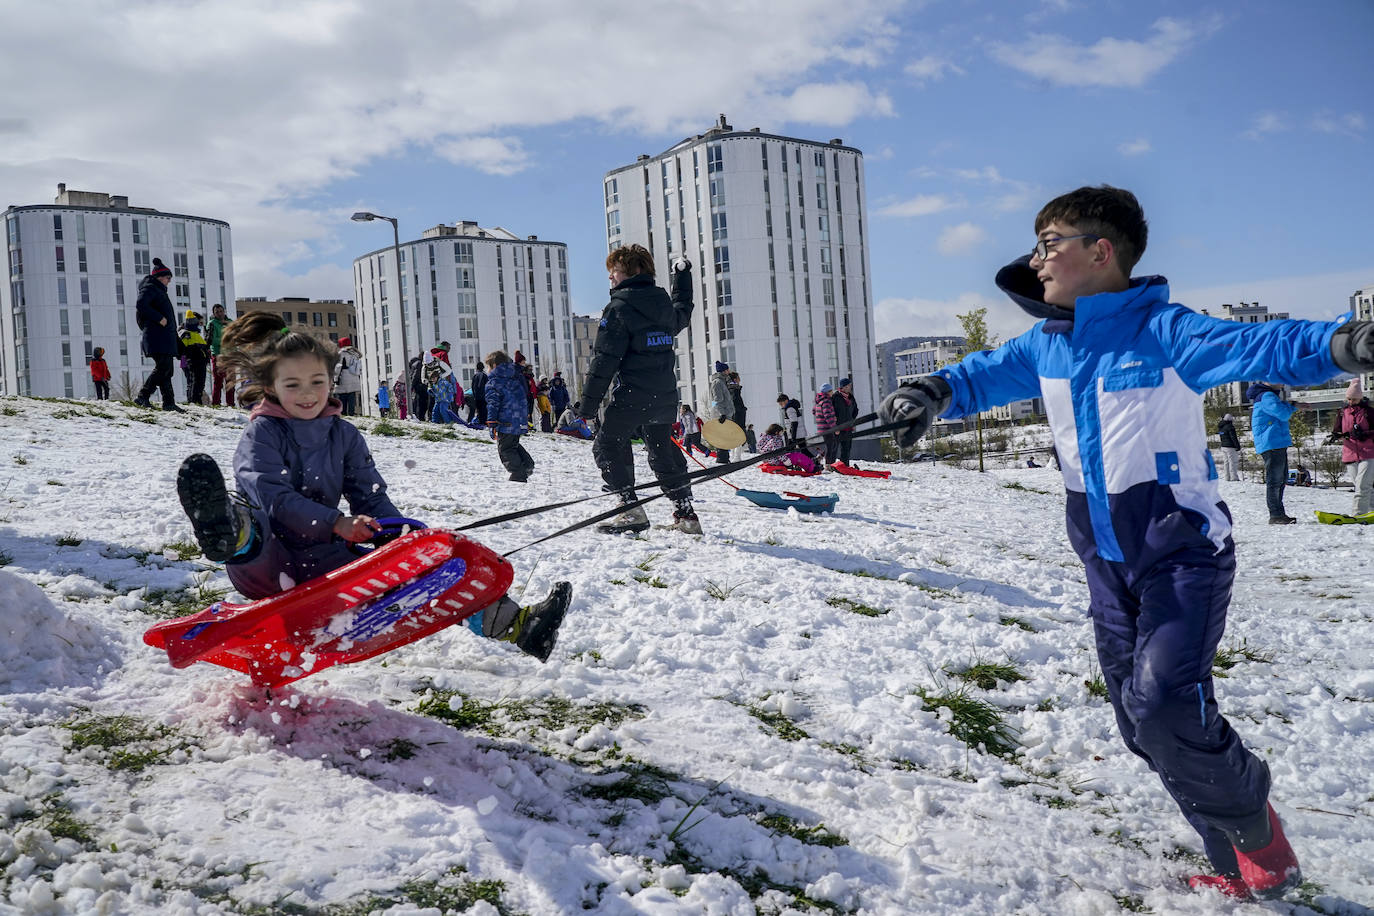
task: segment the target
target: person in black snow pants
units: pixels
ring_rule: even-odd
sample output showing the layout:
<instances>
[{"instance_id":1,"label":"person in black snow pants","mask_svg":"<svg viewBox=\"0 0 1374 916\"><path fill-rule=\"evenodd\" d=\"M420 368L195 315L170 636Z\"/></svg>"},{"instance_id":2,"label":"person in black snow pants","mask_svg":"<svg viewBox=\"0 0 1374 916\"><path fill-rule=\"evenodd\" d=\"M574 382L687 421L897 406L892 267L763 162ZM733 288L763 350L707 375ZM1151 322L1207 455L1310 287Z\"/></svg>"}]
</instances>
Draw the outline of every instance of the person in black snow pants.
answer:
<instances>
[{"instance_id":1,"label":"person in black snow pants","mask_svg":"<svg viewBox=\"0 0 1374 916\"><path fill-rule=\"evenodd\" d=\"M152 408L150 399L155 390L160 392L162 400L161 410L182 413L186 412L176 404L172 383L175 359L178 354L178 336L174 308L166 291L172 280L172 271L159 259L153 258L153 270L140 282L136 310L136 321L142 333L141 347L143 354L154 361L154 371L149 375L133 402L140 407Z\"/></svg>"},{"instance_id":2,"label":"person in black snow pants","mask_svg":"<svg viewBox=\"0 0 1374 916\"><path fill-rule=\"evenodd\" d=\"M671 294L654 284L655 267L651 252L637 244L614 249L605 260L612 288L609 302L603 312L578 413L585 418L596 418L603 398L610 397L591 449L608 491L619 493L622 505L634 502L634 466L630 440L638 435L646 445L650 466L667 496L675 503L672 529L699 535L702 529L693 507L685 456L671 441L671 428L679 405L673 337L686 327L693 307L691 265L684 257L673 264ZM638 532L650 527L646 512L641 506L630 508L597 528L604 533Z\"/></svg>"},{"instance_id":3,"label":"person in black snow pants","mask_svg":"<svg viewBox=\"0 0 1374 916\"><path fill-rule=\"evenodd\" d=\"M1239 481L1240 441L1234 423L1234 417L1228 412L1218 423L1217 430L1220 442L1220 448L1223 458L1225 481Z\"/></svg>"}]
</instances>

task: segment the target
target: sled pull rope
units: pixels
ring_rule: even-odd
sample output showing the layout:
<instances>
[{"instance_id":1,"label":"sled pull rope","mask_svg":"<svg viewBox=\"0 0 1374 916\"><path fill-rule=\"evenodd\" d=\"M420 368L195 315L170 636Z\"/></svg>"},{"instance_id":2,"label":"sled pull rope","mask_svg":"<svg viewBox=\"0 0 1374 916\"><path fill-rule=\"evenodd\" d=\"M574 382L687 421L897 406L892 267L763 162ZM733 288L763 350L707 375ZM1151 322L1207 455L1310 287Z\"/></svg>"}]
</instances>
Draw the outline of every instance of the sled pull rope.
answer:
<instances>
[{"instance_id":1,"label":"sled pull rope","mask_svg":"<svg viewBox=\"0 0 1374 916\"><path fill-rule=\"evenodd\" d=\"M622 504L508 551L501 556L508 557L517 552L608 519L666 495L660 491L640 498L634 502ZM743 460L690 473L688 477L693 482L715 479L794 449L784 448L752 456ZM545 506L471 524L469 528L517 517L532 515L564 505L569 505L609 494L598 495L549 506ZM859 438L876 436L909 425L906 419L854 434ZM835 429L843 431L878 418L876 413L869 413ZM824 434L801 440L805 444L819 445L824 443ZM634 490L661 486L656 480L649 483L637 485Z\"/></svg>"},{"instance_id":2,"label":"sled pull rope","mask_svg":"<svg viewBox=\"0 0 1374 916\"><path fill-rule=\"evenodd\" d=\"M705 469L708 467L690 452L692 451L676 440L672 440L677 447L690 459L701 468ZM736 491L741 488L723 479L719 480Z\"/></svg>"}]
</instances>

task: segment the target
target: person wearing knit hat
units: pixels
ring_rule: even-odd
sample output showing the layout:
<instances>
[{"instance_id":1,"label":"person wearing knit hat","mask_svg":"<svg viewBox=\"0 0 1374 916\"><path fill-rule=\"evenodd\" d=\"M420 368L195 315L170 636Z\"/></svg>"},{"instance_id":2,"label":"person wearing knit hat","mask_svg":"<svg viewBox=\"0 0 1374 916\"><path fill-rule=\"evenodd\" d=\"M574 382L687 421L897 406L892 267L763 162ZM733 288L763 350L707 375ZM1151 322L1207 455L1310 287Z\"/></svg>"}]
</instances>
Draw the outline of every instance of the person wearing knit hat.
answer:
<instances>
[{"instance_id":1,"label":"person wearing knit hat","mask_svg":"<svg viewBox=\"0 0 1374 916\"><path fill-rule=\"evenodd\" d=\"M1239 481L1240 442L1234 423L1234 417L1228 412L1218 423L1217 428L1219 439L1219 446L1222 456L1225 481Z\"/></svg>"},{"instance_id":2,"label":"person wearing knit hat","mask_svg":"<svg viewBox=\"0 0 1374 916\"><path fill-rule=\"evenodd\" d=\"M1352 515L1361 516L1374 511L1374 409L1364 394L1359 377L1350 382L1345 394L1345 403L1336 416L1332 432L1333 437L1342 441L1342 461L1349 469L1354 489L1354 503Z\"/></svg>"},{"instance_id":3,"label":"person wearing knit hat","mask_svg":"<svg viewBox=\"0 0 1374 916\"><path fill-rule=\"evenodd\" d=\"M734 400L730 389L729 368L728 363L718 360L714 362L715 370L708 383L708 392L710 400L709 419L719 421L734 421ZM721 465L729 462L728 450L717 448L716 453L716 462Z\"/></svg>"},{"instance_id":4,"label":"person wearing knit hat","mask_svg":"<svg viewBox=\"0 0 1374 916\"><path fill-rule=\"evenodd\" d=\"M179 351L182 357L182 366L185 379L186 401L198 404L203 403L205 384L210 358L210 345L202 331L201 320L202 316L194 310L187 310L179 336Z\"/></svg>"},{"instance_id":5,"label":"person wearing knit hat","mask_svg":"<svg viewBox=\"0 0 1374 916\"><path fill-rule=\"evenodd\" d=\"M852 424L859 416L859 408L852 391L851 378L845 377L840 379L838 386L831 396L837 425L842 428L838 430L838 460L846 464L850 464L853 433ZM849 424L851 428L843 428Z\"/></svg>"},{"instance_id":6,"label":"person wearing knit hat","mask_svg":"<svg viewBox=\"0 0 1374 916\"><path fill-rule=\"evenodd\" d=\"M730 367L727 363L717 360L714 364L714 371L717 373L728 371Z\"/></svg>"},{"instance_id":7,"label":"person wearing knit hat","mask_svg":"<svg viewBox=\"0 0 1374 916\"><path fill-rule=\"evenodd\" d=\"M824 442L823 464L828 469L839 457L839 439L835 432L837 424L833 396L834 387L828 382L822 384L813 399L812 411L816 426L816 434L823 436Z\"/></svg>"},{"instance_id":8,"label":"person wearing knit hat","mask_svg":"<svg viewBox=\"0 0 1374 916\"><path fill-rule=\"evenodd\" d=\"M175 311L167 290L172 278L172 271L165 266L161 260L154 258L152 271L140 281L136 309L136 323L142 333L141 348L143 354L153 360L155 366L133 402L140 407L151 408L150 398L154 391L160 392L163 411L184 412L175 402L172 384L174 360L178 353L178 344Z\"/></svg>"}]
</instances>

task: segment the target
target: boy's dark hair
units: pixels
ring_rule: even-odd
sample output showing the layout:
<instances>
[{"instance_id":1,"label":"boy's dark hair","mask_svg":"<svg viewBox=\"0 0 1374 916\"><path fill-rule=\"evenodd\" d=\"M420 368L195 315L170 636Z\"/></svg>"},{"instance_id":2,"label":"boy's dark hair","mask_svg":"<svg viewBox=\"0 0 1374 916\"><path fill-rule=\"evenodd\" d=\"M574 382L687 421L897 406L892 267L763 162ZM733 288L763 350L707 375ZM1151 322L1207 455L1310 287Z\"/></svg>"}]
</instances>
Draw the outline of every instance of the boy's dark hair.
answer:
<instances>
[{"instance_id":1,"label":"boy's dark hair","mask_svg":"<svg viewBox=\"0 0 1374 916\"><path fill-rule=\"evenodd\" d=\"M606 267L608 271L618 269L628 277L644 274L653 275L655 271L653 255L645 248L637 243L615 249L608 254L606 261Z\"/></svg>"},{"instance_id":2,"label":"boy's dark hair","mask_svg":"<svg viewBox=\"0 0 1374 916\"><path fill-rule=\"evenodd\" d=\"M265 397L275 400L267 390L274 380L277 365L282 359L294 357L313 356L320 360L325 369L331 376L339 354L337 347L333 344L307 334L283 328L275 336L271 336L253 351L251 359L246 361L245 369L249 382L242 395L242 402L251 403Z\"/></svg>"},{"instance_id":3,"label":"boy's dark hair","mask_svg":"<svg viewBox=\"0 0 1374 916\"><path fill-rule=\"evenodd\" d=\"M1060 196L1045 204L1036 217L1034 227L1037 235L1052 221L1070 225L1080 232L1099 236L1111 241L1124 275L1129 279L1132 271L1146 250L1148 227L1142 208L1134 194L1129 191L1104 184L1096 187L1083 187Z\"/></svg>"}]
</instances>

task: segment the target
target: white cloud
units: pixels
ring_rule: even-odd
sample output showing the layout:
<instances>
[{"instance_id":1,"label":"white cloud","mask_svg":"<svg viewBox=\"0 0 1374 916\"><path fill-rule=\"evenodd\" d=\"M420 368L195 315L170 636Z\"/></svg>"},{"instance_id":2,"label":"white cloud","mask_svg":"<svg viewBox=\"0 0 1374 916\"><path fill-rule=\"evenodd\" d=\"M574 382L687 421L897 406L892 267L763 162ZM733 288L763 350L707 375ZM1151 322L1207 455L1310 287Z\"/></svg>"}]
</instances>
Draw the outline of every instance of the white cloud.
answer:
<instances>
[{"instance_id":1,"label":"white cloud","mask_svg":"<svg viewBox=\"0 0 1374 916\"><path fill-rule=\"evenodd\" d=\"M1145 138L1139 138L1134 140L1121 143L1117 148L1119 153L1124 156L1131 157L1142 155L1152 151L1152 146L1149 140Z\"/></svg>"},{"instance_id":2,"label":"white cloud","mask_svg":"<svg viewBox=\"0 0 1374 916\"><path fill-rule=\"evenodd\" d=\"M951 256L968 254L988 239L988 233L982 227L970 222L965 222L947 227L941 232L937 240L937 250L942 254Z\"/></svg>"},{"instance_id":3,"label":"white cloud","mask_svg":"<svg viewBox=\"0 0 1374 916\"><path fill-rule=\"evenodd\" d=\"M536 165L520 134L523 129L590 121L613 130L672 135L699 131L723 110L738 123L840 126L860 117L892 115L892 99L853 76L852 66L870 66L890 53L897 0L794 0L784 18L768 7L725 0L657 4L651 14L658 41L620 40L606 30L624 11L614 0L526 0L518 4L390 4L383 14L360 0L309 0L284 6L274 0L147 0L131 7L77 0L63 4L27 4L9 9L0 36L0 81L25 90L9 94L0 124L0 194L8 204L50 201L59 180L76 189L127 194L133 204L227 219L234 229L236 269L271 272L325 251L363 250L345 216L322 212L310 199L379 160L421 148L500 177ZM848 77L832 80L826 68L849 65ZM62 54L52 53L53 35L62 35Z\"/></svg>"},{"instance_id":4,"label":"white cloud","mask_svg":"<svg viewBox=\"0 0 1374 916\"><path fill-rule=\"evenodd\" d=\"M469 167L488 174L506 176L515 174L530 166L530 158L519 139L512 137L487 137L450 138L435 145L435 152L444 159L457 165Z\"/></svg>"},{"instance_id":5,"label":"white cloud","mask_svg":"<svg viewBox=\"0 0 1374 916\"><path fill-rule=\"evenodd\" d=\"M965 71L951 60L934 55L925 55L910 62L904 67L903 72L914 79L918 85L923 85L928 82L939 82L948 74L964 75Z\"/></svg>"},{"instance_id":6,"label":"white cloud","mask_svg":"<svg viewBox=\"0 0 1374 916\"><path fill-rule=\"evenodd\" d=\"M904 336L962 336L963 332L957 316L981 308L986 308L989 333L998 341L1004 341L1021 333L1036 321L1005 296L966 292L949 299L905 298L892 297L879 300L874 306L875 339L882 341Z\"/></svg>"},{"instance_id":7,"label":"white cloud","mask_svg":"<svg viewBox=\"0 0 1374 916\"><path fill-rule=\"evenodd\" d=\"M1241 135L1248 139L1257 140L1269 134L1290 130L1291 124L1287 115L1282 112L1268 111L1259 113L1254 117L1250 128Z\"/></svg>"},{"instance_id":8,"label":"white cloud","mask_svg":"<svg viewBox=\"0 0 1374 916\"><path fill-rule=\"evenodd\" d=\"M914 217L930 215L960 206L962 202L945 195L919 195L906 200L884 205L876 211L877 215L895 217Z\"/></svg>"},{"instance_id":9,"label":"white cloud","mask_svg":"<svg viewBox=\"0 0 1374 916\"><path fill-rule=\"evenodd\" d=\"M1359 113L1351 112L1339 115L1328 111L1322 111L1313 116L1311 123L1311 128L1319 132L1352 136L1360 136L1366 131L1366 121L1364 116Z\"/></svg>"},{"instance_id":10,"label":"white cloud","mask_svg":"<svg viewBox=\"0 0 1374 916\"><path fill-rule=\"evenodd\" d=\"M1349 297L1358 289L1374 288L1374 261L1358 269L1324 274L1256 279L1252 277L1244 279L1201 286L1176 285L1171 288L1171 298L1195 310L1207 309L1213 315L1219 314L1222 303L1257 302L1273 311L1289 312L1292 317L1330 321L1350 308Z\"/></svg>"},{"instance_id":11,"label":"white cloud","mask_svg":"<svg viewBox=\"0 0 1374 916\"><path fill-rule=\"evenodd\" d=\"M1138 88L1197 43L1219 29L1219 20L1189 22L1165 17L1155 21L1146 40L1103 38L1090 45L1081 45L1064 36L1052 34L1033 34L1018 45L998 42L991 44L989 50L994 59L1007 66L1059 86L1093 86L1115 88Z\"/></svg>"}]
</instances>

